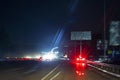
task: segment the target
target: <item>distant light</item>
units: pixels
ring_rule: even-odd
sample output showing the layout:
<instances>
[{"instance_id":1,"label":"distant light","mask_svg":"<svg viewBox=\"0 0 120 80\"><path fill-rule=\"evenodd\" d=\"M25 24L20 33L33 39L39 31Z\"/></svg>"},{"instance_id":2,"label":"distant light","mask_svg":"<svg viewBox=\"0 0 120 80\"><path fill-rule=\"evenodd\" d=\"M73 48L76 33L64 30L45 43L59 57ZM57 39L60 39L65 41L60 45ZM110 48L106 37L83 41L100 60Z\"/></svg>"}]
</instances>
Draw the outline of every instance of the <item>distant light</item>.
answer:
<instances>
[{"instance_id":1,"label":"distant light","mask_svg":"<svg viewBox=\"0 0 120 80\"><path fill-rule=\"evenodd\" d=\"M54 54L46 54L44 55L43 56L43 60L52 60L58 57Z\"/></svg>"},{"instance_id":2,"label":"distant light","mask_svg":"<svg viewBox=\"0 0 120 80\"><path fill-rule=\"evenodd\" d=\"M84 75L84 73L81 74Z\"/></svg>"},{"instance_id":3,"label":"distant light","mask_svg":"<svg viewBox=\"0 0 120 80\"><path fill-rule=\"evenodd\" d=\"M80 55L79 58L82 58Z\"/></svg>"},{"instance_id":4,"label":"distant light","mask_svg":"<svg viewBox=\"0 0 120 80\"><path fill-rule=\"evenodd\" d=\"M85 59L86 58L82 58L83 62Z\"/></svg>"},{"instance_id":5,"label":"distant light","mask_svg":"<svg viewBox=\"0 0 120 80\"><path fill-rule=\"evenodd\" d=\"M85 63L82 63L83 68L85 65Z\"/></svg>"},{"instance_id":6,"label":"distant light","mask_svg":"<svg viewBox=\"0 0 120 80\"><path fill-rule=\"evenodd\" d=\"M78 71L76 71L77 75L82 76L86 75L83 73L85 72Z\"/></svg>"},{"instance_id":7,"label":"distant light","mask_svg":"<svg viewBox=\"0 0 120 80\"><path fill-rule=\"evenodd\" d=\"M81 64L80 63L76 63L77 66Z\"/></svg>"},{"instance_id":8,"label":"distant light","mask_svg":"<svg viewBox=\"0 0 120 80\"><path fill-rule=\"evenodd\" d=\"M80 71L76 71L77 75L79 72Z\"/></svg>"},{"instance_id":9,"label":"distant light","mask_svg":"<svg viewBox=\"0 0 120 80\"><path fill-rule=\"evenodd\" d=\"M65 58L69 57L66 55L68 54L64 55Z\"/></svg>"},{"instance_id":10,"label":"distant light","mask_svg":"<svg viewBox=\"0 0 120 80\"><path fill-rule=\"evenodd\" d=\"M30 56L25 56L25 58L33 58Z\"/></svg>"},{"instance_id":11,"label":"distant light","mask_svg":"<svg viewBox=\"0 0 120 80\"><path fill-rule=\"evenodd\" d=\"M39 59L41 56L40 55L36 55L35 58Z\"/></svg>"},{"instance_id":12,"label":"distant light","mask_svg":"<svg viewBox=\"0 0 120 80\"><path fill-rule=\"evenodd\" d=\"M81 59L78 58L75 60L79 61Z\"/></svg>"}]
</instances>

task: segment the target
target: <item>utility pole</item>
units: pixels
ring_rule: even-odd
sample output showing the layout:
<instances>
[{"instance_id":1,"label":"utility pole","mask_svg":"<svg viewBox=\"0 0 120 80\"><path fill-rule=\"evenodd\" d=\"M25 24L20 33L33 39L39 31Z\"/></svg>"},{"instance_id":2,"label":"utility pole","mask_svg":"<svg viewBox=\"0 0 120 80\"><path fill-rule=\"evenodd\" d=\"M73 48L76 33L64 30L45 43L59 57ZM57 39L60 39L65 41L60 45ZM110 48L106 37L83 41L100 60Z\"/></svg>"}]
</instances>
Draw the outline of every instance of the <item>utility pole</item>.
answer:
<instances>
[{"instance_id":1,"label":"utility pole","mask_svg":"<svg viewBox=\"0 0 120 80\"><path fill-rule=\"evenodd\" d=\"M106 4L105 6L106 3L106 0L104 0L104 60L106 57L106 11L105 13L106 9L105 10L106 6L105 8Z\"/></svg>"}]
</instances>

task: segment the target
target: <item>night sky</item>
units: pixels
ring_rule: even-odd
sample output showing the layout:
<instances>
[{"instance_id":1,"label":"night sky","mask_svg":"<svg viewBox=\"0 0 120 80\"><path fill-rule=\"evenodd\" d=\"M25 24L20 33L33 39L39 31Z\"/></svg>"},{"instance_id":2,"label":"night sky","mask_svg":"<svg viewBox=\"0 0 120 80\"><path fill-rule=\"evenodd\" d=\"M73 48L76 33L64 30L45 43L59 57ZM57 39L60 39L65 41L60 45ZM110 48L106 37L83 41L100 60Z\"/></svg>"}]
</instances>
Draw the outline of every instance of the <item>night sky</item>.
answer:
<instances>
[{"instance_id":1,"label":"night sky","mask_svg":"<svg viewBox=\"0 0 120 80\"><path fill-rule=\"evenodd\" d=\"M64 33L65 31L65 30L70 28L76 26L82 29L83 28L92 28L94 32L98 32L99 34L102 30L103 24L103 17L104 19L103 12L104 8L103 3L105 1L101 0L1 0L0 3L0 27L4 27L4 28L9 35L10 39L12 44L19 45L36 45L36 46L45 50L45 48L49 48L53 45L55 37L55 36L59 30L63 30ZM120 5L119 7L120 0L106 0L106 22L108 26L111 20L120 20ZM93 26L91 27L86 27L88 26Z\"/></svg>"}]
</instances>

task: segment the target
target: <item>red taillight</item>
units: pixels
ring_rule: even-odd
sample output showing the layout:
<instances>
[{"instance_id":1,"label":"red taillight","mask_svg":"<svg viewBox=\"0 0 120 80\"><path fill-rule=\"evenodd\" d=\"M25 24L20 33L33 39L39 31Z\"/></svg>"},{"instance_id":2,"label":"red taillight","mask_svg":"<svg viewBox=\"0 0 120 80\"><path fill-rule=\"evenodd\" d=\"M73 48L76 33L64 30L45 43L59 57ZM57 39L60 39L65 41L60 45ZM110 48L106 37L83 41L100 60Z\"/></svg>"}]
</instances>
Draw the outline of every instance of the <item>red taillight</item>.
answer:
<instances>
[{"instance_id":1,"label":"red taillight","mask_svg":"<svg viewBox=\"0 0 120 80\"><path fill-rule=\"evenodd\" d=\"M77 75L79 72L80 71L76 71Z\"/></svg>"},{"instance_id":2,"label":"red taillight","mask_svg":"<svg viewBox=\"0 0 120 80\"><path fill-rule=\"evenodd\" d=\"M84 61L86 59L84 58L80 59Z\"/></svg>"},{"instance_id":3,"label":"red taillight","mask_svg":"<svg viewBox=\"0 0 120 80\"><path fill-rule=\"evenodd\" d=\"M78 71L76 71L77 75L82 76L84 75L84 72Z\"/></svg>"},{"instance_id":4,"label":"red taillight","mask_svg":"<svg viewBox=\"0 0 120 80\"><path fill-rule=\"evenodd\" d=\"M78 58L75 60L79 61L81 59Z\"/></svg>"},{"instance_id":5,"label":"red taillight","mask_svg":"<svg viewBox=\"0 0 120 80\"><path fill-rule=\"evenodd\" d=\"M81 74L84 75L84 73Z\"/></svg>"},{"instance_id":6,"label":"red taillight","mask_svg":"<svg viewBox=\"0 0 120 80\"><path fill-rule=\"evenodd\" d=\"M76 63L77 66L81 65L79 64L81 63Z\"/></svg>"},{"instance_id":7,"label":"red taillight","mask_svg":"<svg viewBox=\"0 0 120 80\"><path fill-rule=\"evenodd\" d=\"M85 61L85 58L76 58L76 61Z\"/></svg>"},{"instance_id":8,"label":"red taillight","mask_svg":"<svg viewBox=\"0 0 120 80\"><path fill-rule=\"evenodd\" d=\"M85 63L82 63L83 68L85 65Z\"/></svg>"}]
</instances>

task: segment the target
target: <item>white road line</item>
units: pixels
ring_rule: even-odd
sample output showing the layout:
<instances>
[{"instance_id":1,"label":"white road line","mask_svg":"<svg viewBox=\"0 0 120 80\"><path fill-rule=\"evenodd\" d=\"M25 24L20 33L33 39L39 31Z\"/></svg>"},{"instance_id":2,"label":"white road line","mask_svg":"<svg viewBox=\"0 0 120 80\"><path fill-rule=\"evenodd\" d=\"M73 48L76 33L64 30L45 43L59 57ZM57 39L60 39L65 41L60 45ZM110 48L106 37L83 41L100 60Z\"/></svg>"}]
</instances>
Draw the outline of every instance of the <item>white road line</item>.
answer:
<instances>
[{"instance_id":1,"label":"white road line","mask_svg":"<svg viewBox=\"0 0 120 80\"><path fill-rule=\"evenodd\" d=\"M99 70L103 72L114 76L120 78L120 75L115 73L110 72L102 69L89 64L87 65L89 66Z\"/></svg>"},{"instance_id":2,"label":"white road line","mask_svg":"<svg viewBox=\"0 0 120 80\"><path fill-rule=\"evenodd\" d=\"M61 72L62 71L59 72L50 79L50 80L54 80Z\"/></svg>"},{"instance_id":3,"label":"white road line","mask_svg":"<svg viewBox=\"0 0 120 80\"><path fill-rule=\"evenodd\" d=\"M59 72L54 76L49 80L54 80L59 74L60 76L61 71Z\"/></svg>"},{"instance_id":4,"label":"white road line","mask_svg":"<svg viewBox=\"0 0 120 80\"><path fill-rule=\"evenodd\" d=\"M51 71L40 80L45 80L48 76L54 72L60 65L57 66Z\"/></svg>"}]
</instances>

